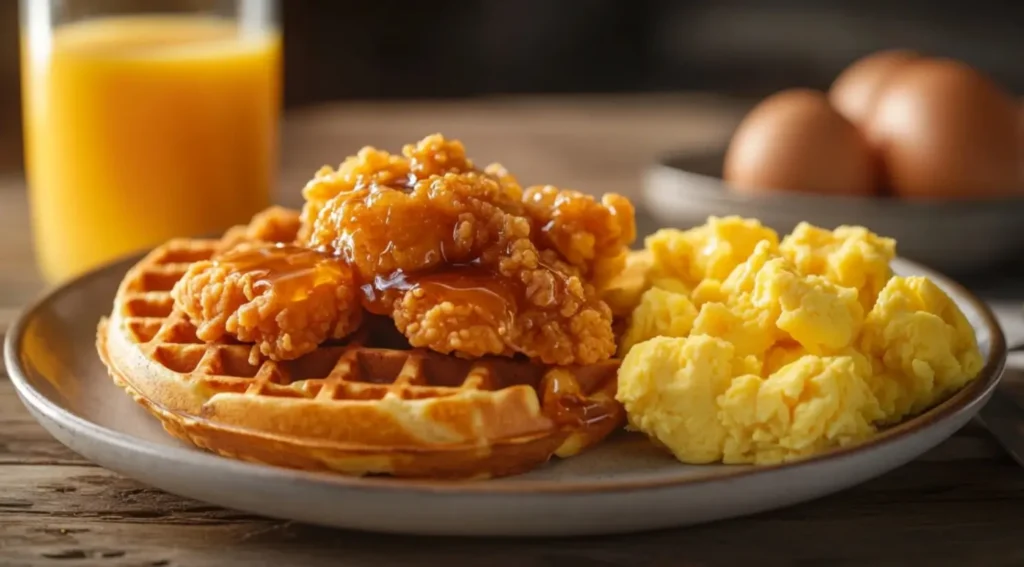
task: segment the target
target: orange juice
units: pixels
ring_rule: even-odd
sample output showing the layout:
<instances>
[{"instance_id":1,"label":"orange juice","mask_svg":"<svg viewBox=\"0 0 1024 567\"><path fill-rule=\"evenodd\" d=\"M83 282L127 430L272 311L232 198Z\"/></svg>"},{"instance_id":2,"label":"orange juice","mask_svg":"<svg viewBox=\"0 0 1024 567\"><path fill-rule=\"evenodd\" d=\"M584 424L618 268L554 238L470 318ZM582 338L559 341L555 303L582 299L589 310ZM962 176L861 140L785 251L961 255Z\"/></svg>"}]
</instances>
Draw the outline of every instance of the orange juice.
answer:
<instances>
[{"instance_id":1,"label":"orange juice","mask_svg":"<svg viewBox=\"0 0 1024 567\"><path fill-rule=\"evenodd\" d=\"M281 41L277 32L242 33L233 21L201 16L129 16L87 20L57 27L47 42L23 43L23 94L26 158L35 245L40 269L48 281L60 281L127 253L154 246L171 237L209 234L246 221L269 203L275 173L279 108Z\"/></svg>"}]
</instances>

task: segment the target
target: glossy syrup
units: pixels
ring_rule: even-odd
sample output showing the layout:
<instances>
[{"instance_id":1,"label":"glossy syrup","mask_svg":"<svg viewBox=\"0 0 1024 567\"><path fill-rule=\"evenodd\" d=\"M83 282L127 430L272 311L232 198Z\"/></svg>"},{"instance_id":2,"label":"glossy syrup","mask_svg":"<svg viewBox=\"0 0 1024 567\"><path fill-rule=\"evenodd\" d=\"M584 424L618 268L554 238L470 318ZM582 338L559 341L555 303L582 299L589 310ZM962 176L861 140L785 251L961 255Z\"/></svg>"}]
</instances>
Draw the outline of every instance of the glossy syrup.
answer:
<instances>
[{"instance_id":1,"label":"glossy syrup","mask_svg":"<svg viewBox=\"0 0 1024 567\"><path fill-rule=\"evenodd\" d=\"M398 271L388 276L377 276L373 283L361 286L365 305L369 311L380 314L390 313L395 297L411 291L421 290L423 300L434 305L447 302L457 305L475 305L481 308L478 312L485 318L487 323L495 327L512 328L521 300L514 285L495 275L492 271L473 265L447 267L442 270L418 274L408 274Z\"/></svg>"},{"instance_id":2,"label":"glossy syrup","mask_svg":"<svg viewBox=\"0 0 1024 567\"><path fill-rule=\"evenodd\" d=\"M541 393L542 405L545 409L546 414L557 423L575 426L580 425L592 425L614 416L613 402L588 398L581 390L573 370L565 368L553 368L546 375L541 385Z\"/></svg>"},{"instance_id":3,"label":"glossy syrup","mask_svg":"<svg viewBox=\"0 0 1024 567\"><path fill-rule=\"evenodd\" d=\"M338 258L323 252L290 244L277 243L243 248L231 251L215 259L215 263L238 273L251 273L255 275L254 290L259 293L271 292L283 300L296 300L308 294L313 288L330 283L340 285L348 278L349 268Z\"/></svg>"}]
</instances>

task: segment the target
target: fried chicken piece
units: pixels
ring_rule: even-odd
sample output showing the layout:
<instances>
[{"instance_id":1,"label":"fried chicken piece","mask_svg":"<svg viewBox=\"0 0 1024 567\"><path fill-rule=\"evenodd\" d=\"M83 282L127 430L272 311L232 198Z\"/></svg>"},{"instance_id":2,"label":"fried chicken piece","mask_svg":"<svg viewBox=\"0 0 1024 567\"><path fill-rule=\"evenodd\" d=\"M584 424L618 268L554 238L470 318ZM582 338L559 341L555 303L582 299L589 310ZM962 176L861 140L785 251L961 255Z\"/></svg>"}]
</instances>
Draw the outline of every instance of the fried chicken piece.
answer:
<instances>
[{"instance_id":1,"label":"fried chicken piece","mask_svg":"<svg viewBox=\"0 0 1024 567\"><path fill-rule=\"evenodd\" d=\"M614 350L610 311L576 269L562 261L554 251L539 251L530 239L530 219L506 211L498 202L514 210L518 208L492 177L475 173L447 174L418 182L410 192L379 186L338 195L323 208L309 246L332 249L352 264L378 295L364 305L371 312L391 315L412 345L465 356L508 355L518 352L550 364L592 363L609 357ZM462 268L457 265L487 272L468 287L450 283ZM479 293L485 289L500 289L503 301L488 300ZM431 287L444 293L427 293ZM410 289L409 281L420 282Z\"/></svg>"},{"instance_id":2,"label":"fried chicken piece","mask_svg":"<svg viewBox=\"0 0 1024 567\"><path fill-rule=\"evenodd\" d=\"M536 256L523 246L522 252L515 250L499 263L499 272L502 276L518 283L526 294L517 317L515 344L518 351L547 364L591 364L610 358L617 349L612 327L612 313L607 304L599 298L596 289L570 266L559 259L556 253L547 249Z\"/></svg>"},{"instance_id":3,"label":"fried chicken piece","mask_svg":"<svg viewBox=\"0 0 1024 567\"><path fill-rule=\"evenodd\" d=\"M487 271L471 268L435 273L406 281L400 294L392 304L391 312L396 328L408 338L411 346L429 348L438 352L472 358L488 355L512 356L516 353L512 347L516 325L513 317L517 310L518 302L516 289Z\"/></svg>"},{"instance_id":4,"label":"fried chicken piece","mask_svg":"<svg viewBox=\"0 0 1024 567\"><path fill-rule=\"evenodd\" d=\"M490 354L505 355L520 353L546 364L562 365L595 363L610 357L616 349L611 325L612 315L609 307L597 298L594 288L585 282L572 267L565 264L549 250L538 254L528 240L519 240L510 255L499 262L496 273L473 267L466 267L428 274L406 281L406 291L394 305L392 312L397 328L408 337L411 345L466 357L479 357Z\"/></svg>"},{"instance_id":5,"label":"fried chicken piece","mask_svg":"<svg viewBox=\"0 0 1024 567\"><path fill-rule=\"evenodd\" d=\"M593 196L572 190L562 190L550 185L528 187L525 191L522 198L527 214L533 222L533 236L539 247L554 249L599 287L616 276L624 267L629 248L636 237L635 210L630 201L619 194L605 194L599 202Z\"/></svg>"},{"instance_id":6,"label":"fried chicken piece","mask_svg":"<svg viewBox=\"0 0 1024 567\"><path fill-rule=\"evenodd\" d=\"M363 281L373 281L376 276L387 276L397 271L412 274L451 265L476 263L491 266L508 253L511 244L519 240L529 240L531 227L528 218L509 213L506 208L517 212L519 206L496 180L484 174L473 172L464 174L448 173L418 181L409 191L378 184L342 193L325 203L306 245L335 252L356 267Z\"/></svg>"},{"instance_id":7,"label":"fried chicken piece","mask_svg":"<svg viewBox=\"0 0 1024 567\"><path fill-rule=\"evenodd\" d=\"M491 164L482 172L475 169L461 142L435 134L403 147L401 157L368 147L343 162L337 171L325 167L304 187L303 194L307 200L302 212L301 242L308 246L334 251L354 264L365 281L400 270L411 273L447 264L468 263L482 259L490 263L506 250L509 242L530 236L528 219L510 217L501 213L513 213L515 217L522 217L522 189L513 176L499 164Z\"/></svg>"},{"instance_id":8,"label":"fried chicken piece","mask_svg":"<svg viewBox=\"0 0 1024 567\"><path fill-rule=\"evenodd\" d=\"M254 342L262 354L273 360L290 360L314 350L324 340L341 338L356 330L363 315L352 271L345 263L323 253L287 244L243 243L213 259L193 263L171 291L176 308L183 312L197 328L197 338L207 342L215 342L229 335L243 342Z\"/></svg>"},{"instance_id":9,"label":"fried chicken piece","mask_svg":"<svg viewBox=\"0 0 1024 567\"><path fill-rule=\"evenodd\" d=\"M467 158L463 144L456 140L448 140L439 134L434 134L424 138L415 144L406 144L400 156L368 146L343 161L336 170L328 166L321 168L302 190L306 201L301 214L302 226L299 236L301 240L310 240L314 223L327 202L340 194L376 186L383 186L407 190L421 180L450 173L468 173L476 170L472 161ZM513 177L499 165L493 164L486 169L518 201L521 189Z\"/></svg>"},{"instance_id":10,"label":"fried chicken piece","mask_svg":"<svg viewBox=\"0 0 1024 567\"><path fill-rule=\"evenodd\" d=\"M368 293L363 305L372 313L390 315L413 346L471 357L520 353L549 364L587 364L610 357L616 350L609 311L580 269L562 260L557 250L540 248L531 238L533 227L520 185L503 167L494 163L482 173L473 167L460 143L432 135L415 146L405 146L401 159L370 149L343 163L338 172L324 172L306 186L302 241L307 246L334 252L354 266ZM581 205L566 207L572 216ZM570 217L584 218L589 212ZM590 268L583 258L578 263Z\"/></svg>"},{"instance_id":11,"label":"fried chicken piece","mask_svg":"<svg viewBox=\"0 0 1024 567\"><path fill-rule=\"evenodd\" d=\"M234 226L227 230L221 238L218 247L218 252L227 252L239 244L247 242L288 243L295 242L300 228L300 215L298 211L279 206L271 206L253 216L248 224Z\"/></svg>"}]
</instances>

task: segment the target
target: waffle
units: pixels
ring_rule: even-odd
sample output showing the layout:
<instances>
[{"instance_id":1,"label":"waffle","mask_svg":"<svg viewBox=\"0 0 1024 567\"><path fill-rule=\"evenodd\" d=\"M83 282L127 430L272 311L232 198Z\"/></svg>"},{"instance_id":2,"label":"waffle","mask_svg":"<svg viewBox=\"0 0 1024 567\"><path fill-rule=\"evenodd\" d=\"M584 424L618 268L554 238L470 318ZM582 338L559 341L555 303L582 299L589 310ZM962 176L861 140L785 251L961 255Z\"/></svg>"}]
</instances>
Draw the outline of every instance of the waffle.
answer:
<instances>
[{"instance_id":1,"label":"waffle","mask_svg":"<svg viewBox=\"0 0 1024 567\"><path fill-rule=\"evenodd\" d=\"M219 241L177 239L152 251L129 270L119 287L110 316L99 321L97 349L113 380L160 421L169 433L199 447L231 458L308 470L327 470L353 475L383 474L403 477L486 478L521 473L541 465L554 455L567 458L598 442L624 423L624 411L614 399L618 360L582 367L550 368L519 359L497 357L468 360L408 347L389 319L372 317L347 340L328 342L296 360L274 362L257 357L252 345L233 342L206 343L196 338L196 328L175 307L169 291L192 262L212 257Z\"/></svg>"}]
</instances>

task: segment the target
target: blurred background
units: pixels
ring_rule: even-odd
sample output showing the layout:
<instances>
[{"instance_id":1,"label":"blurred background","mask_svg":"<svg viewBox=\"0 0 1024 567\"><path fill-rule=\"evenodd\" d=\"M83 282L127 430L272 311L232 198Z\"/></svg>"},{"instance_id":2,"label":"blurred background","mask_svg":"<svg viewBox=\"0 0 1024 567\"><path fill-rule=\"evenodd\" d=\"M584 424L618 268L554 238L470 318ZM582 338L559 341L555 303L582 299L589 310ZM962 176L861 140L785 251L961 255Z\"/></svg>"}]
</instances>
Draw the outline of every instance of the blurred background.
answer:
<instances>
[{"instance_id":1,"label":"blurred background","mask_svg":"<svg viewBox=\"0 0 1024 567\"><path fill-rule=\"evenodd\" d=\"M1024 32L1024 4L986 0L951 3L784 0L465 0L338 2L282 1L285 48L285 104L287 109L338 100L453 98L522 93L596 93L706 91L752 100L788 86L826 87L843 67L863 54L889 47L908 47L960 58L986 72L1017 93L1024 92ZM21 168L21 126L19 94L17 1L0 1L0 171Z\"/></svg>"}]
</instances>

